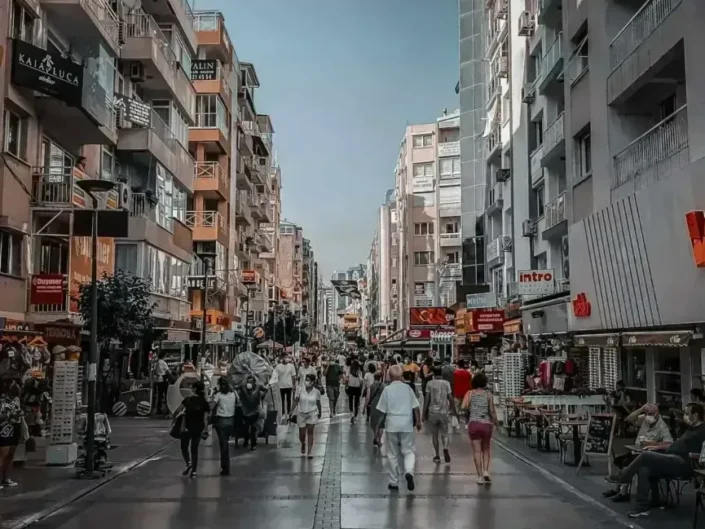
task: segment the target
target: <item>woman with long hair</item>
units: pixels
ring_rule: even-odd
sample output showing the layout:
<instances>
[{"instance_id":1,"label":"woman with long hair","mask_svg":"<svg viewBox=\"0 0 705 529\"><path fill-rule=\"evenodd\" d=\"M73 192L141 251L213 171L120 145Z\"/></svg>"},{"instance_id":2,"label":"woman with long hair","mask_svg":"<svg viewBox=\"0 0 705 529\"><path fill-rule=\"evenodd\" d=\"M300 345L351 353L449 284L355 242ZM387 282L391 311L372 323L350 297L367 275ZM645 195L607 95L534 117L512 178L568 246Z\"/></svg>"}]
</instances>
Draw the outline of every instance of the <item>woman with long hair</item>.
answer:
<instances>
[{"instance_id":1,"label":"woman with long hair","mask_svg":"<svg viewBox=\"0 0 705 529\"><path fill-rule=\"evenodd\" d=\"M349 410L352 415L351 420L351 424L355 424L357 418L359 413L360 400L362 393L363 380L359 362L357 360L353 360L350 364L349 371L346 378L346 392L348 396L348 402Z\"/></svg>"},{"instance_id":2,"label":"woman with long hair","mask_svg":"<svg viewBox=\"0 0 705 529\"><path fill-rule=\"evenodd\" d=\"M319 390L315 387L316 375L312 374L306 374L303 387L300 387L296 395L294 407L298 410L297 421L299 428L299 437L301 444L301 452L302 456L307 453L310 460L313 457L312 452L315 426L322 415L321 394Z\"/></svg>"},{"instance_id":3,"label":"woman with long hair","mask_svg":"<svg viewBox=\"0 0 705 529\"><path fill-rule=\"evenodd\" d=\"M208 417L210 413L210 406L205 396L205 386L202 381L198 381L193 386L193 395L186 397L179 408L183 409L183 424L180 438L181 452L186 466L181 475L195 478L197 474L198 458L198 450L201 439L207 438L207 431ZM177 410L174 416L178 416L179 410Z\"/></svg>"},{"instance_id":4,"label":"woman with long hair","mask_svg":"<svg viewBox=\"0 0 705 529\"><path fill-rule=\"evenodd\" d=\"M15 452L20 440L21 432L22 412L20 402L21 389L18 383L12 379L6 379L0 386L0 470L1 476L0 489L7 487L16 487L17 483L10 479L10 473L12 469Z\"/></svg>"},{"instance_id":5,"label":"woman with long hair","mask_svg":"<svg viewBox=\"0 0 705 529\"><path fill-rule=\"evenodd\" d=\"M218 378L218 392L214 395L213 405L215 420L215 429L218 436L221 468L221 475L226 476L230 474L230 459L229 438L234 434L234 428L235 414L237 403L237 395L228 381L225 377Z\"/></svg>"},{"instance_id":6,"label":"woman with long hair","mask_svg":"<svg viewBox=\"0 0 705 529\"><path fill-rule=\"evenodd\" d=\"M478 478L477 484L491 484L490 472L491 450L491 441L493 430L493 426L496 422L496 414L492 392L486 389L487 383L487 378L485 374L480 372L472 378L472 389L468 391L463 400L462 407L467 410L468 420L468 432L472 445L473 459Z\"/></svg>"},{"instance_id":7,"label":"woman with long hair","mask_svg":"<svg viewBox=\"0 0 705 529\"><path fill-rule=\"evenodd\" d=\"M377 404L386 385L383 381L382 373L378 370L374 375L374 381L367 390L367 399L369 410L369 423L374 435L373 446L380 446L384 429L384 414L377 409Z\"/></svg>"}]
</instances>

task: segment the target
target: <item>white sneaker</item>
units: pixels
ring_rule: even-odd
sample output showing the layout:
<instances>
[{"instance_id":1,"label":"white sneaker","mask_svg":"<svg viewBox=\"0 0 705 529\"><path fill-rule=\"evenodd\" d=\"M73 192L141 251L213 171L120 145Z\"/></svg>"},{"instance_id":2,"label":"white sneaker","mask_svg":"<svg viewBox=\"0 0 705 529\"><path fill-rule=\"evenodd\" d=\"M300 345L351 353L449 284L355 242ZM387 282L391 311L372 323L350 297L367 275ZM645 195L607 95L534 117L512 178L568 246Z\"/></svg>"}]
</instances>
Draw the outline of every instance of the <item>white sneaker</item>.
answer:
<instances>
[{"instance_id":1,"label":"white sneaker","mask_svg":"<svg viewBox=\"0 0 705 529\"><path fill-rule=\"evenodd\" d=\"M2 484L1 482L0 486L3 487L13 488L18 486L18 483L13 481L9 479L2 481Z\"/></svg>"}]
</instances>

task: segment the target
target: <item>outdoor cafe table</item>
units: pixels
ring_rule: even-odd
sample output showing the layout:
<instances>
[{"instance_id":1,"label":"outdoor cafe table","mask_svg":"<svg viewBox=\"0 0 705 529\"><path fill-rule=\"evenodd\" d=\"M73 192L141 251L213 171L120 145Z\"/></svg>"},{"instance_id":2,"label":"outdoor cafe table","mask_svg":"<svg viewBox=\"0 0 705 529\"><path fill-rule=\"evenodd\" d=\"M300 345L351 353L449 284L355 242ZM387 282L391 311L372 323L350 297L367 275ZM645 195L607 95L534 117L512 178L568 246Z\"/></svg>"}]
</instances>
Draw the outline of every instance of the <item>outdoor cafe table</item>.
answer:
<instances>
[{"instance_id":1,"label":"outdoor cafe table","mask_svg":"<svg viewBox=\"0 0 705 529\"><path fill-rule=\"evenodd\" d=\"M558 421L559 426L571 427L572 429L573 440L574 462L571 466L577 466L582 456L581 449L581 442L579 432L579 428L582 426L586 426L589 424L589 420L580 419L566 419Z\"/></svg>"},{"instance_id":2,"label":"outdoor cafe table","mask_svg":"<svg viewBox=\"0 0 705 529\"><path fill-rule=\"evenodd\" d=\"M537 434L537 450L541 451L544 450L543 443L544 426L545 422L544 418L548 416L552 416L560 414L560 411L556 410L530 409L523 409L522 413L536 420Z\"/></svg>"}]
</instances>

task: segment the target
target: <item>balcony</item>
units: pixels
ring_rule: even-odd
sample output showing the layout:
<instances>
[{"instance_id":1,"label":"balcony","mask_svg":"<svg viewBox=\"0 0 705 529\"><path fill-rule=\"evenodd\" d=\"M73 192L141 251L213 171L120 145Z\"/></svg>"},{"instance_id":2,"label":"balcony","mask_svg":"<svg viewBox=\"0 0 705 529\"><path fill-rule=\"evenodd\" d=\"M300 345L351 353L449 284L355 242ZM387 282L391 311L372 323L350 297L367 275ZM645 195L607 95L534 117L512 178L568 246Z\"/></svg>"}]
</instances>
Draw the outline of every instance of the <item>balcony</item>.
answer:
<instances>
[{"instance_id":1,"label":"balcony","mask_svg":"<svg viewBox=\"0 0 705 529\"><path fill-rule=\"evenodd\" d=\"M240 191L243 191L247 193L252 193L254 189L252 181L252 177L250 169L243 156L237 156L236 188Z\"/></svg>"},{"instance_id":2,"label":"balcony","mask_svg":"<svg viewBox=\"0 0 705 529\"><path fill-rule=\"evenodd\" d=\"M178 63L177 57L169 41L164 35L152 17L144 13L126 14L124 25L124 36L125 42L122 47L121 56L122 61L132 61L141 63L142 72L135 76L144 92L162 96L166 92L175 100L183 114L192 120L195 106L195 91L191 82Z\"/></svg>"},{"instance_id":3,"label":"balcony","mask_svg":"<svg viewBox=\"0 0 705 529\"><path fill-rule=\"evenodd\" d=\"M152 109L151 124L149 128L132 126L128 123L122 123L118 131L117 149L121 151L132 152L135 156L140 157L145 165L150 166L156 158L185 188L192 190L195 171L195 162L186 149L182 146L166 123Z\"/></svg>"},{"instance_id":4,"label":"balcony","mask_svg":"<svg viewBox=\"0 0 705 529\"><path fill-rule=\"evenodd\" d=\"M244 158L244 162L250 171L250 175L254 184L263 185L265 182L265 176L263 172L263 168L260 162L260 157L255 156Z\"/></svg>"},{"instance_id":5,"label":"balcony","mask_svg":"<svg viewBox=\"0 0 705 529\"><path fill-rule=\"evenodd\" d=\"M496 18L490 21L490 26L489 31L487 34L487 52L491 55L500 43L506 38L509 25L506 20Z\"/></svg>"},{"instance_id":6,"label":"balcony","mask_svg":"<svg viewBox=\"0 0 705 529\"><path fill-rule=\"evenodd\" d=\"M262 205L260 200L258 196L254 195L250 195L250 199L249 204L251 211L253 220L261 221L265 220L261 205Z\"/></svg>"},{"instance_id":7,"label":"balcony","mask_svg":"<svg viewBox=\"0 0 705 529\"><path fill-rule=\"evenodd\" d=\"M119 31L120 22L118 17L112 9L108 0L41 0L41 6L47 13L52 26L62 33L91 42L105 42L111 49L114 55L120 56Z\"/></svg>"},{"instance_id":8,"label":"balcony","mask_svg":"<svg viewBox=\"0 0 705 529\"><path fill-rule=\"evenodd\" d=\"M261 205L261 209L263 214L263 220L262 218L263 223L272 223L274 220L274 211L273 207L266 198L263 198Z\"/></svg>"},{"instance_id":9,"label":"balcony","mask_svg":"<svg viewBox=\"0 0 705 529\"><path fill-rule=\"evenodd\" d=\"M501 236L492 241L487 247L486 251L486 255L487 265L495 267L500 265L504 263L505 241L505 237Z\"/></svg>"},{"instance_id":10,"label":"balcony","mask_svg":"<svg viewBox=\"0 0 705 529\"><path fill-rule=\"evenodd\" d=\"M451 247L460 246L462 243L462 236L460 232L455 232L451 233L440 233L440 247Z\"/></svg>"},{"instance_id":11,"label":"balcony","mask_svg":"<svg viewBox=\"0 0 705 529\"><path fill-rule=\"evenodd\" d=\"M87 176L72 167L33 167L32 193L31 202L34 207L53 209L67 209L86 206L86 195L76 186L76 182Z\"/></svg>"},{"instance_id":12,"label":"balcony","mask_svg":"<svg viewBox=\"0 0 705 529\"><path fill-rule=\"evenodd\" d=\"M499 78L507 78L508 74L509 64L508 56L500 55L491 61L491 71L492 77Z\"/></svg>"},{"instance_id":13,"label":"balcony","mask_svg":"<svg viewBox=\"0 0 705 529\"><path fill-rule=\"evenodd\" d=\"M460 156L460 144L459 140L454 142L446 142L438 144L438 157L445 157Z\"/></svg>"},{"instance_id":14,"label":"balcony","mask_svg":"<svg viewBox=\"0 0 705 529\"><path fill-rule=\"evenodd\" d=\"M229 245L227 229L226 228L225 218L217 211L187 211L185 224L193 230L193 241L217 241L226 247Z\"/></svg>"},{"instance_id":15,"label":"balcony","mask_svg":"<svg viewBox=\"0 0 705 529\"><path fill-rule=\"evenodd\" d=\"M439 283L453 283L462 280L462 265L459 263L448 263L443 266L440 271L439 278Z\"/></svg>"},{"instance_id":16,"label":"balcony","mask_svg":"<svg viewBox=\"0 0 705 529\"><path fill-rule=\"evenodd\" d=\"M488 198L488 207L486 212L489 216L497 212L501 212L503 207L503 184L497 183L489 189Z\"/></svg>"},{"instance_id":17,"label":"balcony","mask_svg":"<svg viewBox=\"0 0 705 529\"><path fill-rule=\"evenodd\" d=\"M633 141L623 150L614 157L614 176L612 188L614 190L629 182L633 182L634 189L639 189L647 185L649 180L658 180L671 172L672 168L679 168L683 166L681 156L687 158L687 153L682 153L689 147L687 105L685 105L657 124Z\"/></svg>"},{"instance_id":18,"label":"balcony","mask_svg":"<svg viewBox=\"0 0 705 529\"><path fill-rule=\"evenodd\" d=\"M192 244L192 233L190 229L175 218L168 219L170 226L169 230L157 223L156 214L157 203L149 201L144 193L132 193L131 198L131 204L127 240L134 241L144 241L155 247L159 248L183 261L190 262L193 249Z\"/></svg>"},{"instance_id":19,"label":"balcony","mask_svg":"<svg viewBox=\"0 0 705 529\"><path fill-rule=\"evenodd\" d=\"M564 123L564 112L562 112L547 129L544 135L544 142L542 148L541 166L548 167L552 162L565 157L565 146Z\"/></svg>"},{"instance_id":20,"label":"balcony","mask_svg":"<svg viewBox=\"0 0 705 529\"><path fill-rule=\"evenodd\" d=\"M541 163L543 156L543 145L541 145L531 153L530 158L531 184L535 186L541 182L544 178L544 169Z\"/></svg>"},{"instance_id":21,"label":"balcony","mask_svg":"<svg viewBox=\"0 0 705 529\"><path fill-rule=\"evenodd\" d=\"M199 143L206 144L206 151L221 154L230 154L231 150L231 143L229 140L229 130L227 120L227 112L197 112L195 116L195 125L189 131L189 143Z\"/></svg>"},{"instance_id":22,"label":"balcony","mask_svg":"<svg viewBox=\"0 0 705 529\"><path fill-rule=\"evenodd\" d=\"M545 25L560 21L563 7L563 0L540 0L540 4L537 17L539 24Z\"/></svg>"},{"instance_id":23,"label":"balcony","mask_svg":"<svg viewBox=\"0 0 705 529\"><path fill-rule=\"evenodd\" d=\"M546 204L544 213L545 221L545 227L542 233L543 240L549 240L559 238L567 234L567 218L566 193L564 192Z\"/></svg>"},{"instance_id":24,"label":"balcony","mask_svg":"<svg viewBox=\"0 0 705 529\"><path fill-rule=\"evenodd\" d=\"M228 201L230 198L230 190L228 181L228 177L224 168L217 162L195 162L194 192L203 192L207 198L219 199Z\"/></svg>"},{"instance_id":25,"label":"balcony","mask_svg":"<svg viewBox=\"0 0 705 529\"><path fill-rule=\"evenodd\" d=\"M228 79L227 72L220 61L208 61L216 63L216 74L215 79L204 79L192 78L193 84L196 94L218 94L229 111L232 111L232 91Z\"/></svg>"},{"instance_id":26,"label":"balcony","mask_svg":"<svg viewBox=\"0 0 705 529\"><path fill-rule=\"evenodd\" d=\"M455 202L439 203L439 215L441 218L460 217L461 215L461 201Z\"/></svg>"},{"instance_id":27,"label":"balcony","mask_svg":"<svg viewBox=\"0 0 705 529\"><path fill-rule=\"evenodd\" d=\"M269 149L270 136L263 134L257 121L242 121L242 127L246 134L252 137L254 152L260 156L267 156L270 154Z\"/></svg>"},{"instance_id":28,"label":"balcony","mask_svg":"<svg viewBox=\"0 0 705 529\"><path fill-rule=\"evenodd\" d=\"M488 155L487 157L488 161L497 160L501 154L502 149L501 132L501 128L498 126L494 126L487 138Z\"/></svg>"},{"instance_id":29,"label":"balcony","mask_svg":"<svg viewBox=\"0 0 705 529\"><path fill-rule=\"evenodd\" d=\"M196 32L199 48L206 49L209 57L215 57L224 63L230 63L232 59L232 45L226 29L224 20L222 14L216 11L198 11L194 13L194 28Z\"/></svg>"},{"instance_id":30,"label":"balcony","mask_svg":"<svg viewBox=\"0 0 705 529\"><path fill-rule=\"evenodd\" d=\"M238 193L236 200L236 224L242 225L253 226L253 221L252 212L247 199L247 195L243 195L242 193Z\"/></svg>"},{"instance_id":31,"label":"balcony","mask_svg":"<svg viewBox=\"0 0 705 529\"><path fill-rule=\"evenodd\" d=\"M538 79L538 90L540 94L544 95L553 82L562 80L563 72L563 64L564 60L563 56L562 47L563 34L561 31L557 36L553 43L543 57L540 64Z\"/></svg>"}]
</instances>

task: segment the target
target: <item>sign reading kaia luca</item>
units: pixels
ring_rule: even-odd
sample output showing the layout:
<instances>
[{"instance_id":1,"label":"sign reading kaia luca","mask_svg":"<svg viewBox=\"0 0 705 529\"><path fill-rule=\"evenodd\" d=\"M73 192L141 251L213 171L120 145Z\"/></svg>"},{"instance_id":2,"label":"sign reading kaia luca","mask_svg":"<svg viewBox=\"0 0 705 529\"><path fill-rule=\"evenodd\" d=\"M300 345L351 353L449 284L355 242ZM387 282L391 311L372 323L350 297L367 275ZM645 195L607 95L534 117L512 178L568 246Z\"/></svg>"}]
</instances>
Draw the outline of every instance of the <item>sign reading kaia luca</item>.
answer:
<instances>
[{"instance_id":1,"label":"sign reading kaia luca","mask_svg":"<svg viewBox=\"0 0 705 529\"><path fill-rule=\"evenodd\" d=\"M522 296L529 295L550 295L555 293L555 277L553 268L544 270L534 270L518 271L517 276L517 294Z\"/></svg>"}]
</instances>

